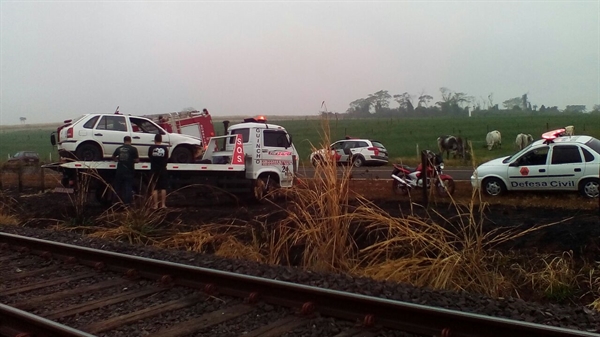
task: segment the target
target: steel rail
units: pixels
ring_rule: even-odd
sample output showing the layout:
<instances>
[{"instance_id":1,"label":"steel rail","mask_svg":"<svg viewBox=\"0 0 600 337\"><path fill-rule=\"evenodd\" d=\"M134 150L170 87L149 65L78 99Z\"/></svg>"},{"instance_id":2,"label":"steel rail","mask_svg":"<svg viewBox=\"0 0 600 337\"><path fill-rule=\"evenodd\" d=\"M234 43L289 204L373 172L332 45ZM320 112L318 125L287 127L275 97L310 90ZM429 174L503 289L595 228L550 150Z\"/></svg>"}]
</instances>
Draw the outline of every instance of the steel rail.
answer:
<instances>
[{"instance_id":1,"label":"steel rail","mask_svg":"<svg viewBox=\"0 0 600 337\"><path fill-rule=\"evenodd\" d=\"M25 247L32 252L66 258L72 262L76 259L79 263L98 267L100 262L105 269L121 272L126 272L135 269L138 275L155 279L168 280L176 284L228 295L246 297L254 300L259 299L272 304L301 308L301 312L306 313L317 311L321 314L345 319L361 320L367 325L375 324L416 334L461 337L474 337L478 336L495 337L599 337L594 333L549 326L439 308L361 295L239 274L128 255L4 233L0 233L0 241L4 246L9 245Z\"/></svg>"},{"instance_id":2,"label":"steel rail","mask_svg":"<svg viewBox=\"0 0 600 337\"><path fill-rule=\"evenodd\" d=\"M21 336L30 335L28 336L37 335L51 337L93 337L95 336L72 328L55 322L29 313L0 303L0 330L4 327L9 329L14 332L20 331L19 332ZM18 334L10 334L12 337ZM0 335L4 335L1 331L0 331Z\"/></svg>"}]
</instances>

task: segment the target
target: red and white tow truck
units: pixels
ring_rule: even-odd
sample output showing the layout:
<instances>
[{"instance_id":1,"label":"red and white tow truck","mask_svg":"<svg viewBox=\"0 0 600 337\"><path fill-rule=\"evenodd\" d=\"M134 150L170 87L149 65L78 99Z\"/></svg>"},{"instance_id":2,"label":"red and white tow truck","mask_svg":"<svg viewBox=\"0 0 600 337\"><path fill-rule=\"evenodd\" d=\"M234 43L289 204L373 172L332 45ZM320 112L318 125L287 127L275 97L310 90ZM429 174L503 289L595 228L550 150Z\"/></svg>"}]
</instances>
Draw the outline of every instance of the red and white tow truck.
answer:
<instances>
[{"instance_id":1,"label":"red and white tow truck","mask_svg":"<svg viewBox=\"0 0 600 337\"><path fill-rule=\"evenodd\" d=\"M298 167L298 154L287 131L281 126L267 123L265 118L250 118L241 123L229 127L225 136L210 137L201 160L194 163L168 163L167 168L169 175L170 189L174 190L184 187L207 186L236 195L250 195L259 200L274 189L292 187ZM68 161L44 166L64 173L62 183L64 187L63 191L77 191L79 187L80 173L87 173L86 176L93 178L89 188L95 191L96 198L102 202L111 202L112 194L108 187L114 179L116 168L116 161ZM137 189L143 191L144 183L149 181L150 162L135 163Z\"/></svg>"}]
</instances>

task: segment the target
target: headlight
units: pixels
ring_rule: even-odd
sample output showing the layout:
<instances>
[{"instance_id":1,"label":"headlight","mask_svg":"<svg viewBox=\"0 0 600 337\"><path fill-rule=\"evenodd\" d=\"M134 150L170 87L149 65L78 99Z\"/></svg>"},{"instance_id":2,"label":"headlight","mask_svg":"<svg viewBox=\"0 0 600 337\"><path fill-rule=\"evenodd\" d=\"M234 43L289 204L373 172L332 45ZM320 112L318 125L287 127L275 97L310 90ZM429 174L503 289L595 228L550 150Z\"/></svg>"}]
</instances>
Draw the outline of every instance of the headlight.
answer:
<instances>
[{"instance_id":1,"label":"headlight","mask_svg":"<svg viewBox=\"0 0 600 337\"><path fill-rule=\"evenodd\" d=\"M444 168L444 163L440 163L439 166L439 167L442 171Z\"/></svg>"}]
</instances>

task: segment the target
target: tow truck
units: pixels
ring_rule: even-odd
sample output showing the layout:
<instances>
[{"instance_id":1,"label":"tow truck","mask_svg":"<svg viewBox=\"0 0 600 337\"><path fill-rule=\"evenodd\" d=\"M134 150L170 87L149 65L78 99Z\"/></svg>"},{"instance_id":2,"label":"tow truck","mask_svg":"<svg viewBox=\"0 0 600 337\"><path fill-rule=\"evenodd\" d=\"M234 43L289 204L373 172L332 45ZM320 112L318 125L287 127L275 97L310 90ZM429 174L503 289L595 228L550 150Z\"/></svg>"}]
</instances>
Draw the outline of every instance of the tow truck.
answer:
<instances>
[{"instance_id":1,"label":"tow truck","mask_svg":"<svg viewBox=\"0 0 600 337\"><path fill-rule=\"evenodd\" d=\"M227 127L226 135L210 137L200 160L194 163L168 163L167 168L171 190L187 187L209 187L235 195L249 195L259 201L277 188L292 188L298 167L298 154L292 142L292 138L282 126L267 123L266 119L261 116L257 118L246 118L244 122ZM50 164L43 166L63 173L62 186L57 192L75 192L82 189L80 182L83 175L91 178L87 192L93 192L100 203L108 204L115 200L110 185L114 179L117 163L113 161L83 161L69 160L62 162ZM136 178L135 189L141 192L150 180L150 162L135 163Z\"/></svg>"}]
</instances>

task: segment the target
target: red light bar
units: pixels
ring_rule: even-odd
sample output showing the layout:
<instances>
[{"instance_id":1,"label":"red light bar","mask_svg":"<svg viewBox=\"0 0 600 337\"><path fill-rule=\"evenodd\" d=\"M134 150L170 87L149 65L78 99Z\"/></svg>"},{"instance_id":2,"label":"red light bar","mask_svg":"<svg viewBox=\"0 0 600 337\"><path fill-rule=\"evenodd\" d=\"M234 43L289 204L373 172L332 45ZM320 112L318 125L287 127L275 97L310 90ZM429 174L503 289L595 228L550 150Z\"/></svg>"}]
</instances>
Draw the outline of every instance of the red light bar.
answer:
<instances>
[{"instance_id":1,"label":"red light bar","mask_svg":"<svg viewBox=\"0 0 600 337\"><path fill-rule=\"evenodd\" d=\"M565 131L565 130L563 127L562 129L558 129L547 132L543 134L542 133L542 138L548 140L552 140L563 135Z\"/></svg>"}]
</instances>

